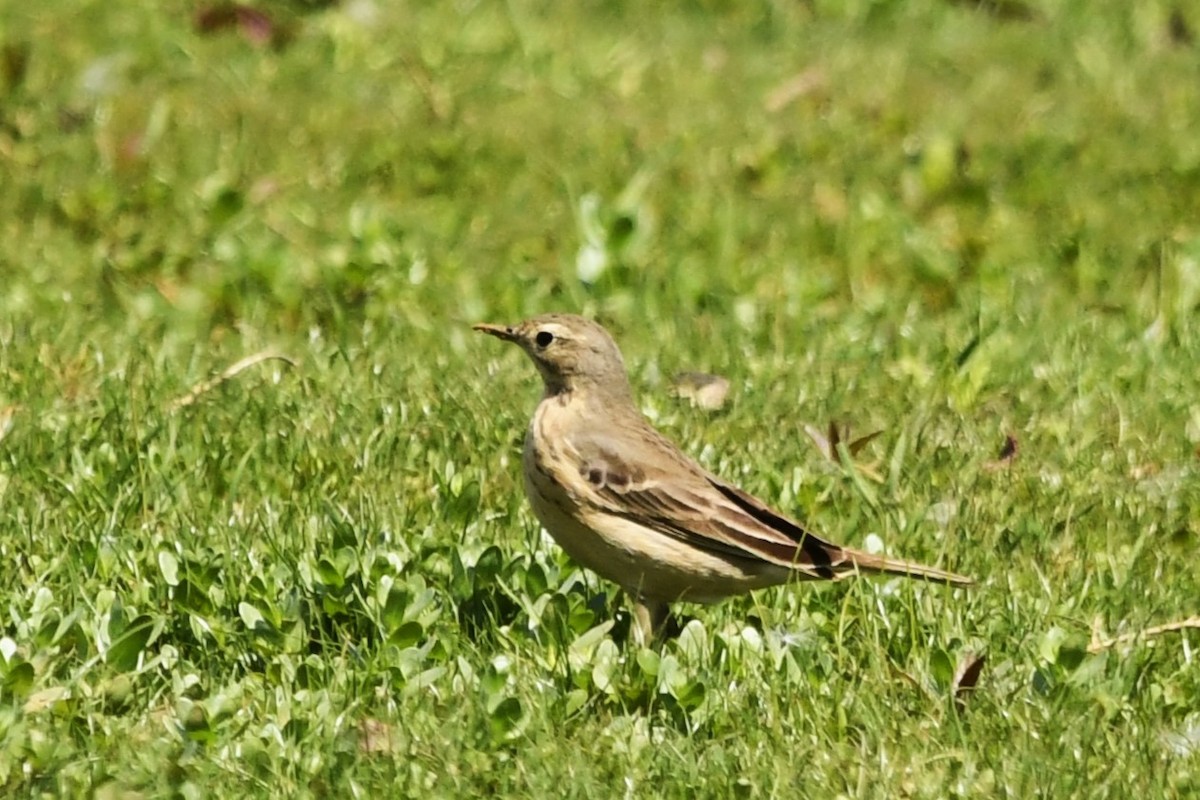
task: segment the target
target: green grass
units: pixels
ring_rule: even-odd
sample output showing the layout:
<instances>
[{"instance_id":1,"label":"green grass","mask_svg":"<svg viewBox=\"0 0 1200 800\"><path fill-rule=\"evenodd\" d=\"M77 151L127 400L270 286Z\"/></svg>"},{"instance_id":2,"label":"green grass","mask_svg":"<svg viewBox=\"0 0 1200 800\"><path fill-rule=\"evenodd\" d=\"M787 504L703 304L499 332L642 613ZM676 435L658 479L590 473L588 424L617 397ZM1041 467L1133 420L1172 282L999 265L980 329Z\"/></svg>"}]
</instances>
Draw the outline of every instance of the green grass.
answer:
<instances>
[{"instance_id":1,"label":"green grass","mask_svg":"<svg viewBox=\"0 0 1200 800\"><path fill-rule=\"evenodd\" d=\"M1200 192L1199 17L1185 4L1017 3L696 3L661 12L629 4L265 4L279 41L260 47L236 30L200 33L193 5L174 1L140 7L56 0L0 10L0 792L8 796L428 796L711 797L1183 796L1200 791L1200 682L1192 630L1087 653L1094 624L1111 636L1200 614ZM875 533L891 552L978 576L972 591L881 581L781 588L710 607L681 606L691 623L658 651L636 649L614 588L577 569L540 533L521 495L517 454L539 381L522 356L470 331L472 321L508 322L549 309L598 315L621 342L641 404L658 424L709 467L856 547ZM856 458L880 476L823 458L803 431L833 420L879 436ZM731 403L712 415L671 396L670 376L691 369L729 377ZM179 406L179 399L241 358L267 349L290 356L251 367ZM987 657L977 688L956 704L953 671L974 652ZM994 463L1007 435L1018 441L1015 460Z\"/></svg>"}]
</instances>

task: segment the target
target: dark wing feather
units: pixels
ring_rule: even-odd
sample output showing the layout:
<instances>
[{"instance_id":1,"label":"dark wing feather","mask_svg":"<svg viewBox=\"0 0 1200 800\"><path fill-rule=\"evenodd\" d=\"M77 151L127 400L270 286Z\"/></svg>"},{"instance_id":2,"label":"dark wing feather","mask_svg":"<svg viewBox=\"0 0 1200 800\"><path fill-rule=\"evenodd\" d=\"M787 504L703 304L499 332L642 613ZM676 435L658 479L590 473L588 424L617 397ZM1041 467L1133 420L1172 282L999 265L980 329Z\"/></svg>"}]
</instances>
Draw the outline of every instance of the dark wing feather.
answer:
<instances>
[{"instance_id":1,"label":"dark wing feather","mask_svg":"<svg viewBox=\"0 0 1200 800\"><path fill-rule=\"evenodd\" d=\"M709 474L709 483L719 492L744 512L772 530L781 532L792 540L796 549L793 562L811 566L821 577L834 578L833 568L843 565L847 560L845 552L841 547L820 538L795 521L780 514L750 494Z\"/></svg>"},{"instance_id":2,"label":"dark wing feather","mask_svg":"<svg viewBox=\"0 0 1200 800\"><path fill-rule=\"evenodd\" d=\"M838 578L861 571L900 575L956 585L970 585L975 582L969 577L909 561L870 554L834 544L818 537L799 524L775 511L748 493L709 474L707 479L718 491L759 522L773 530L784 533L794 541L797 549L793 567L823 578Z\"/></svg>"},{"instance_id":3,"label":"dark wing feather","mask_svg":"<svg viewBox=\"0 0 1200 800\"><path fill-rule=\"evenodd\" d=\"M572 444L580 456L580 474L594 492L589 500L609 513L616 514L702 549L730 558L763 560L823 578L831 578L851 567L843 549L818 538L793 521L781 515L748 494L706 472L649 428L636 441L645 443L631 449L623 440L620 449L603 434L573 437Z\"/></svg>"}]
</instances>

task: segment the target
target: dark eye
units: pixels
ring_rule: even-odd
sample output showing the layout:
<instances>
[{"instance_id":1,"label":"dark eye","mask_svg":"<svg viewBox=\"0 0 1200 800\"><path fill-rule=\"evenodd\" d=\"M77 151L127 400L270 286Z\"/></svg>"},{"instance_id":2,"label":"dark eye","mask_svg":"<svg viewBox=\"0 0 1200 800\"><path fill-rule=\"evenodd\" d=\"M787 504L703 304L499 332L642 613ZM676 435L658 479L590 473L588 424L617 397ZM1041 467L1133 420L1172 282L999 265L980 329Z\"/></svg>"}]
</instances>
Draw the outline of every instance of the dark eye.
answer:
<instances>
[{"instance_id":1,"label":"dark eye","mask_svg":"<svg viewBox=\"0 0 1200 800\"><path fill-rule=\"evenodd\" d=\"M554 338L553 334L548 331L543 330L536 333L535 342L539 348L544 348L548 346L553 342Z\"/></svg>"}]
</instances>

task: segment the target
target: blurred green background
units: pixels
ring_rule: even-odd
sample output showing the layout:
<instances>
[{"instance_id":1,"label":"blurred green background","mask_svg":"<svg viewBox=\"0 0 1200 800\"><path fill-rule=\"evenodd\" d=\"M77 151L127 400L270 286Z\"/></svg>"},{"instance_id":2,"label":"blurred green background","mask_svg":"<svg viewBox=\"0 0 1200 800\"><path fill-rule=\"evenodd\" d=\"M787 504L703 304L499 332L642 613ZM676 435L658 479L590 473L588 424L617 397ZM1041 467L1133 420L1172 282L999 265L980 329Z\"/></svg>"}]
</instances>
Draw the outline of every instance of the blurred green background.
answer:
<instances>
[{"instance_id":1,"label":"blurred green background","mask_svg":"<svg viewBox=\"0 0 1200 800\"><path fill-rule=\"evenodd\" d=\"M1184 795L1198 788L1197 679L1187 630L1088 651L1089 640L1195 617L1200 516L1200 135L1200 17L1191 3L1099 4L1069 0L623 3L451 2L109 3L53 0L0 7L0 556L0 788L17 795L465 794L735 796ZM531 366L468 328L556 309L599 316L619 339L645 412L707 466L856 547L872 532L892 552L977 575L982 586L966 594L880 582L781 590L684 613L697 619L660 651L637 651L623 636L629 622L610 586L579 572L540 534L521 497L516 454L538 390ZM671 377L684 369L719 372L734 386L727 408L707 414L670 395ZM855 460L825 458L804 433L835 423L878 436ZM986 658L970 699L954 671ZM283 355L226 375L222 371L253 353Z\"/></svg>"}]
</instances>

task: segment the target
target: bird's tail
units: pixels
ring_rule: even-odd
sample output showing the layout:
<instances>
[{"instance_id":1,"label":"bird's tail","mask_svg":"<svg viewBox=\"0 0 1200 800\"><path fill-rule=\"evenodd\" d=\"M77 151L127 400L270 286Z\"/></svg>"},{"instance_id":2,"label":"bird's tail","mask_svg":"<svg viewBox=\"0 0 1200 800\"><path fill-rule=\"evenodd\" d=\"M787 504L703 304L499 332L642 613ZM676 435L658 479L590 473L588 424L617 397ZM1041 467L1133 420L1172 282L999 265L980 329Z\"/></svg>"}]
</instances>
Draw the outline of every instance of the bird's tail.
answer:
<instances>
[{"instance_id":1,"label":"bird's tail","mask_svg":"<svg viewBox=\"0 0 1200 800\"><path fill-rule=\"evenodd\" d=\"M857 572L897 575L952 585L967 586L972 585L976 582L972 578L937 568L899 559L893 559L852 550L845 549L847 560Z\"/></svg>"}]
</instances>

